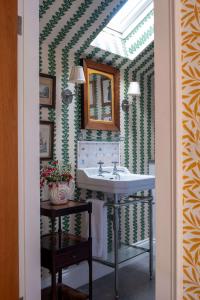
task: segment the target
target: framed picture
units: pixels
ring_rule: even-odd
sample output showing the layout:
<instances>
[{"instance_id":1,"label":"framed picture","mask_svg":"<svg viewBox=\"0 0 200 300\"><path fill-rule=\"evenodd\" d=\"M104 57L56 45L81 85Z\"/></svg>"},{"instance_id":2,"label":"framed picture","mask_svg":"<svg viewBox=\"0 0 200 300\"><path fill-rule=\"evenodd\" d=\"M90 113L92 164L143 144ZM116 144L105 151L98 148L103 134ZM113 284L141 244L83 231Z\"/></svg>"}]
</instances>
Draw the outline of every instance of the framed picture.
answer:
<instances>
[{"instance_id":1,"label":"framed picture","mask_svg":"<svg viewBox=\"0 0 200 300\"><path fill-rule=\"evenodd\" d=\"M40 106L45 107L50 107L55 108L56 89L56 77L54 76L49 75L40 73Z\"/></svg>"},{"instance_id":2,"label":"framed picture","mask_svg":"<svg viewBox=\"0 0 200 300\"><path fill-rule=\"evenodd\" d=\"M53 157L53 144L54 128L54 124L53 122L45 121L41 121L40 124L40 159L43 160L51 160Z\"/></svg>"},{"instance_id":3,"label":"framed picture","mask_svg":"<svg viewBox=\"0 0 200 300\"><path fill-rule=\"evenodd\" d=\"M109 79L103 79L101 80L101 84L102 100L102 106L106 106L111 105L112 101L112 93L111 80Z\"/></svg>"}]
</instances>

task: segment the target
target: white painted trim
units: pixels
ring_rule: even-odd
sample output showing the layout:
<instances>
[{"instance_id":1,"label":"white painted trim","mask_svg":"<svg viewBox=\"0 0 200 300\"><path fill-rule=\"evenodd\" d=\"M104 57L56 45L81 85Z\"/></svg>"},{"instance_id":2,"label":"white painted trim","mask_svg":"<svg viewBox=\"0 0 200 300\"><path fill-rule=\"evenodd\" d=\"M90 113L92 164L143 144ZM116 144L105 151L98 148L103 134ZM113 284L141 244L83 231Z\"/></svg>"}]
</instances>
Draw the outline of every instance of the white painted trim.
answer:
<instances>
[{"instance_id":1,"label":"white painted trim","mask_svg":"<svg viewBox=\"0 0 200 300\"><path fill-rule=\"evenodd\" d=\"M39 6L39 0L18 0L18 9L21 13L23 18L23 35L18 40L18 56L19 62L18 69L19 103L18 107L19 123L18 139L19 147L19 223L20 234L19 238L20 248L20 296L27 300L39 300L41 287L40 276L40 202L39 179L39 75L39 18L38 14Z\"/></svg>"},{"instance_id":2,"label":"white painted trim","mask_svg":"<svg viewBox=\"0 0 200 300\"><path fill-rule=\"evenodd\" d=\"M23 118L24 111L23 106L24 106L23 101L23 36L18 34L18 195L19 203L18 201L19 211L19 295L21 298L24 294L24 254L25 256L24 249L25 245L24 244L24 209L25 205L24 200L24 158L23 160L24 155L23 134ZM18 0L18 15L23 17L23 0Z\"/></svg>"},{"instance_id":3,"label":"white painted trim","mask_svg":"<svg viewBox=\"0 0 200 300\"><path fill-rule=\"evenodd\" d=\"M182 114L183 104L180 104L180 99L182 99L182 89L181 82L182 78L181 69L181 9L182 1L175 1L174 6L174 17L175 23L174 27L175 41L175 51L176 49L175 58L174 72L176 75L175 83L176 103L176 172L176 233L176 278L177 276L176 285L176 295L177 299L183 299L183 212L182 192L183 186L183 179L182 156L179 154L182 153L182 139L183 133L182 118Z\"/></svg>"},{"instance_id":4,"label":"white painted trim","mask_svg":"<svg viewBox=\"0 0 200 300\"><path fill-rule=\"evenodd\" d=\"M177 170L176 161L176 98L175 85L176 81L175 58L176 53L175 48L175 30L174 7L174 0L169 0L165 1L155 0L155 78L155 104L156 156L156 207L157 211L156 222L157 226L156 231L156 239L157 243L156 252L156 300L170 300L181 299L176 297L176 286L177 282L176 273L176 184L176 174Z\"/></svg>"}]
</instances>

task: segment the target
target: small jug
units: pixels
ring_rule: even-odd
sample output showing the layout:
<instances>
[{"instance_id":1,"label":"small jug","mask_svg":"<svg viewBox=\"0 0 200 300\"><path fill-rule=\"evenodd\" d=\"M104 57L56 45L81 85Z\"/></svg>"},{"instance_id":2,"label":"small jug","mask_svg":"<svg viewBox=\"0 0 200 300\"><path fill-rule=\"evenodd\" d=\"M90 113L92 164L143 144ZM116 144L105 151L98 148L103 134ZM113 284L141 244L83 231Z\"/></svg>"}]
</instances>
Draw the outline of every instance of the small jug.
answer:
<instances>
[{"instance_id":1,"label":"small jug","mask_svg":"<svg viewBox=\"0 0 200 300\"><path fill-rule=\"evenodd\" d=\"M53 205L62 205L67 203L69 199L70 200L71 200L74 192L75 186L74 180L70 180L70 182L54 182L50 188L49 186L49 192L50 200Z\"/></svg>"}]
</instances>

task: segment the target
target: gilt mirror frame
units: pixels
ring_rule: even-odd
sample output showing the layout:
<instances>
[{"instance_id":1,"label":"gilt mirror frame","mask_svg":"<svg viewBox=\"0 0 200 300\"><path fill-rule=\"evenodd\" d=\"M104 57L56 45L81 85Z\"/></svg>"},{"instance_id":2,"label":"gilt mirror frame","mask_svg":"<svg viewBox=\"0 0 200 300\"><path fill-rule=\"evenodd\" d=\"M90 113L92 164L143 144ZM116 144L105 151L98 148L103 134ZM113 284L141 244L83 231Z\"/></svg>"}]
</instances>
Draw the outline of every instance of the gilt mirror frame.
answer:
<instances>
[{"instance_id":1,"label":"gilt mirror frame","mask_svg":"<svg viewBox=\"0 0 200 300\"><path fill-rule=\"evenodd\" d=\"M119 70L111 66L104 64L98 63L94 61L89 59L84 59L83 64L84 72L86 81L84 85L84 97L83 110L82 127L85 129L107 130L112 131L120 131L120 89L119 91L120 85L120 74ZM112 109L111 112L112 116L112 120L96 120L90 116L90 108L91 108L90 104L89 93L91 81L89 75L93 72L105 76L111 79L112 99L111 105ZM106 106L106 104L102 98L101 102L102 106ZM101 84L101 89L103 88Z\"/></svg>"}]
</instances>

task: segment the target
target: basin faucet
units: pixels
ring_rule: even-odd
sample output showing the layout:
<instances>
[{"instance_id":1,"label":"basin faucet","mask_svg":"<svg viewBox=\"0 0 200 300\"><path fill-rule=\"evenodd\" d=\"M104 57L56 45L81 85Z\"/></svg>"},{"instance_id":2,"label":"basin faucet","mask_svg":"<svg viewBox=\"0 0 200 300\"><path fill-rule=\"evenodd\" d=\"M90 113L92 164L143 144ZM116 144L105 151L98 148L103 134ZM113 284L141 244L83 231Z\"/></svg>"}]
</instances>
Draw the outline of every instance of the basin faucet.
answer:
<instances>
[{"instance_id":1,"label":"basin faucet","mask_svg":"<svg viewBox=\"0 0 200 300\"><path fill-rule=\"evenodd\" d=\"M109 171L103 170L102 165L105 163L101 161L100 161L96 164L99 164L98 176L103 176L103 173L111 173Z\"/></svg>"},{"instance_id":2,"label":"basin faucet","mask_svg":"<svg viewBox=\"0 0 200 300\"><path fill-rule=\"evenodd\" d=\"M119 163L116 161L114 161L112 162L114 166L113 167L113 175L119 174L118 173L117 165Z\"/></svg>"},{"instance_id":3,"label":"basin faucet","mask_svg":"<svg viewBox=\"0 0 200 300\"><path fill-rule=\"evenodd\" d=\"M117 168L117 166L118 162L116 161L114 161L112 162L114 166L113 167L113 175L119 175L119 172L124 172L126 171Z\"/></svg>"},{"instance_id":4,"label":"basin faucet","mask_svg":"<svg viewBox=\"0 0 200 300\"><path fill-rule=\"evenodd\" d=\"M121 170L118 170L117 167L118 162L116 161L114 161L112 162L114 166L113 167L113 176L114 174L116 181L117 179L120 180L120 176L119 172L121 172Z\"/></svg>"}]
</instances>

